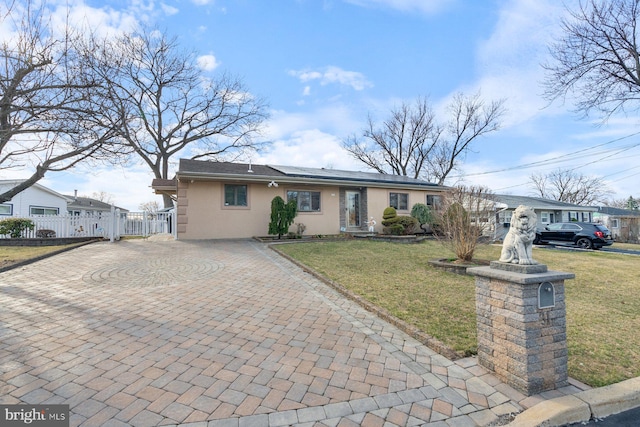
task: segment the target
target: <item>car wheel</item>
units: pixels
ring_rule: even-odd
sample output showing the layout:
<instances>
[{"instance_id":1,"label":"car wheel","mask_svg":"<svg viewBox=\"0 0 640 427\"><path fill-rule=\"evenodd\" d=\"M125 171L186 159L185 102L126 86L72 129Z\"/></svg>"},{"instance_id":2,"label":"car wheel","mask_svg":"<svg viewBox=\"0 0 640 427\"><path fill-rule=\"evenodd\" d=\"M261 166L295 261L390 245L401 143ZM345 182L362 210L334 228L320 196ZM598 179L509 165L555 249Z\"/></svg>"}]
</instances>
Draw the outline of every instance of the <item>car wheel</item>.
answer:
<instances>
[{"instance_id":1,"label":"car wheel","mask_svg":"<svg viewBox=\"0 0 640 427\"><path fill-rule=\"evenodd\" d=\"M587 238L580 238L576 243L580 248L585 249L591 249L593 248L593 244L591 240Z\"/></svg>"}]
</instances>

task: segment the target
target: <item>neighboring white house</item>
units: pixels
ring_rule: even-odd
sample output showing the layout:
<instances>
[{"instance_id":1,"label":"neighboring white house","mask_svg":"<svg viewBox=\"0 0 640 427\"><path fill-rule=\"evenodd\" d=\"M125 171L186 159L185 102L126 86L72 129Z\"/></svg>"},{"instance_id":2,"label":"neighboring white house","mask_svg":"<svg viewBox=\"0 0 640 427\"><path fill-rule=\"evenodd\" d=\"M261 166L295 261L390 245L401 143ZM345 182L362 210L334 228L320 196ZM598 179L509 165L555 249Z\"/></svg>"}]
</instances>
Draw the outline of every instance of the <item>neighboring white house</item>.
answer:
<instances>
[{"instance_id":1,"label":"neighboring white house","mask_svg":"<svg viewBox=\"0 0 640 427\"><path fill-rule=\"evenodd\" d=\"M577 221L582 222L594 222L594 214L599 208L588 206L582 206L543 198L511 195L495 195L496 208L495 219L496 224L494 238L497 240L504 238L509 229L512 215L514 210L520 205L529 206L533 208L537 215L538 228L543 228L551 223Z\"/></svg>"},{"instance_id":2,"label":"neighboring white house","mask_svg":"<svg viewBox=\"0 0 640 427\"><path fill-rule=\"evenodd\" d=\"M65 195L68 201L67 210L70 215L99 215L103 213L110 213L113 206L110 204L93 198L78 196L76 191L74 195ZM120 210L122 216L129 210L115 206L115 208Z\"/></svg>"},{"instance_id":3,"label":"neighboring white house","mask_svg":"<svg viewBox=\"0 0 640 427\"><path fill-rule=\"evenodd\" d=\"M627 242L636 243L640 242L640 211L636 210L630 210L603 206L598 208L598 212L594 213L594 221L603 223L612 233L614 240L622 242Z\"/></svg>"},{"instance_id":4,"label":"neighboring white house","mask_svg":"<svg viewBox=\"0 0 640 427\"><path fill-rule=\"evenodd\" d=\"M68 201L67 197L37 183L24 190L5 203L0 204L0 218L5 217L27 217L37 215L55 215L66 214ZM9 190L23 181L19 180L0 180L0 192L4 192Z\"/></svg>"}]
</instances>

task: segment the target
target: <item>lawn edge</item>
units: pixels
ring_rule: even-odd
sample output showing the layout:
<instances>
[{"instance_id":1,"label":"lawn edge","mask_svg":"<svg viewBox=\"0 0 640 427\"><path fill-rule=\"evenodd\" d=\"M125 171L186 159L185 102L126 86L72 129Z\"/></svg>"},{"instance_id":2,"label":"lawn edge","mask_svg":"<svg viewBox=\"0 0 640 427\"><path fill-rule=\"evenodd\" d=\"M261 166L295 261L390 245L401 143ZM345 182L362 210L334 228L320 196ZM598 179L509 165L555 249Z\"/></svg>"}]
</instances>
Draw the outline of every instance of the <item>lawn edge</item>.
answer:
<instances>
[{"instance_id":1,"label":"lawn edge","mask_svg":"<svg viewBox=\"0 0 640 427\"><path fill-rule=\"evenodd\" d=\"M35 257L23 260L6 266L0 267L0 273L22 267L30 264L56 255L62 253L90 244L102 241L102 239L94 239L85 242L79 243L70 247L67 247L54 251Z\"/></svg>"}]
</instances>

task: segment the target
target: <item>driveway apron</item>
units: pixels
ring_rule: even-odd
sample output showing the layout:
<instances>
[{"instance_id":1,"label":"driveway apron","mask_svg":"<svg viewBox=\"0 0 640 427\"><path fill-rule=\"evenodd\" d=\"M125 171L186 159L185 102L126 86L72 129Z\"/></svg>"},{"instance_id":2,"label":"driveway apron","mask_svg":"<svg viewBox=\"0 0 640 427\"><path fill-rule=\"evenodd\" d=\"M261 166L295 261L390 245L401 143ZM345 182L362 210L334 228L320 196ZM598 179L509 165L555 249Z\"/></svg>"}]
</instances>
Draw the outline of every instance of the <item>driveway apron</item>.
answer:
<instances>
[{"instance_id":1,"label":"driveway apron","mask_svg":"<svg viewBox=\"0 0 640 427\"><path fill-rule=\"evenodd\" d=\"M490 375L471 358L451 362L357 305L258 241L165 241L129 240L116 243L95 243L0 274L0 404L70 404L72 426L144 426L169 425L218 426L263 426L314 425L318 426L393 425L473 426L494 423L555 394L526 398ZM557 392L568 394L579 390L570 389Z\"/></svg>"}]
</instances>

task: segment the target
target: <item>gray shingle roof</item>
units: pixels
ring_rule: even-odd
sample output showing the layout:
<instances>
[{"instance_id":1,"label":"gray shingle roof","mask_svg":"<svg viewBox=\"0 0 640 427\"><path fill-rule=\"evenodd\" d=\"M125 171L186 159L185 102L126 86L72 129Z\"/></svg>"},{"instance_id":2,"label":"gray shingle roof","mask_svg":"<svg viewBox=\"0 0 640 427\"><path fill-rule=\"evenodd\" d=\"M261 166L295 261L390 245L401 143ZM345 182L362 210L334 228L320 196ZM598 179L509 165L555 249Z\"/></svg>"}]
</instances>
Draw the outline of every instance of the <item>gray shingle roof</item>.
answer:
<instances>
[{"instance_id":1,"label":"gray shingle roof","mask_svg":"<svg viewBox=\"0 0 640 427\"><path fill-rule=\"evenodd\" d=\"M238 163L205 161L185 159L181 159L177 175L189 176L198 175L204 177L218 177L223 176L230 177L235 176L245 178L252 177L268 179L288 178L291 182L298 178L319 183L323 181L370 184L374 183L398 186L419 187L427 187L435 189L444 189L444 187L421 180L403 176L366 172L329 169L286 166L275 166Z\"/></svg>"},{"instance_id":2,"label":"gray shingle roof","mask_svg":"<svg viewBox=\"0 0 640 427\"><path fill-rule=\"evenodd\" d=\"M600 206L602 207L598 207L598 213L614 216L625 217L636 217L636 216L640 217L640 210L630 210L624 209L605 206Z\"/></svg>"},{"instance_id":3,"label":"gray shingle roof","mask_svg":"<svg viewBox=\"0 0 640 427\"><path fill-rule=\"evenodd\" d=\"M557 201L543 198L512 195L495 195L497 201L506 204L510 208L515 208L520 205L530 206L536 209L547 210L563 210L586 211L596 211L594 207L583 206Z\"/></svg>"}]
</instances>

